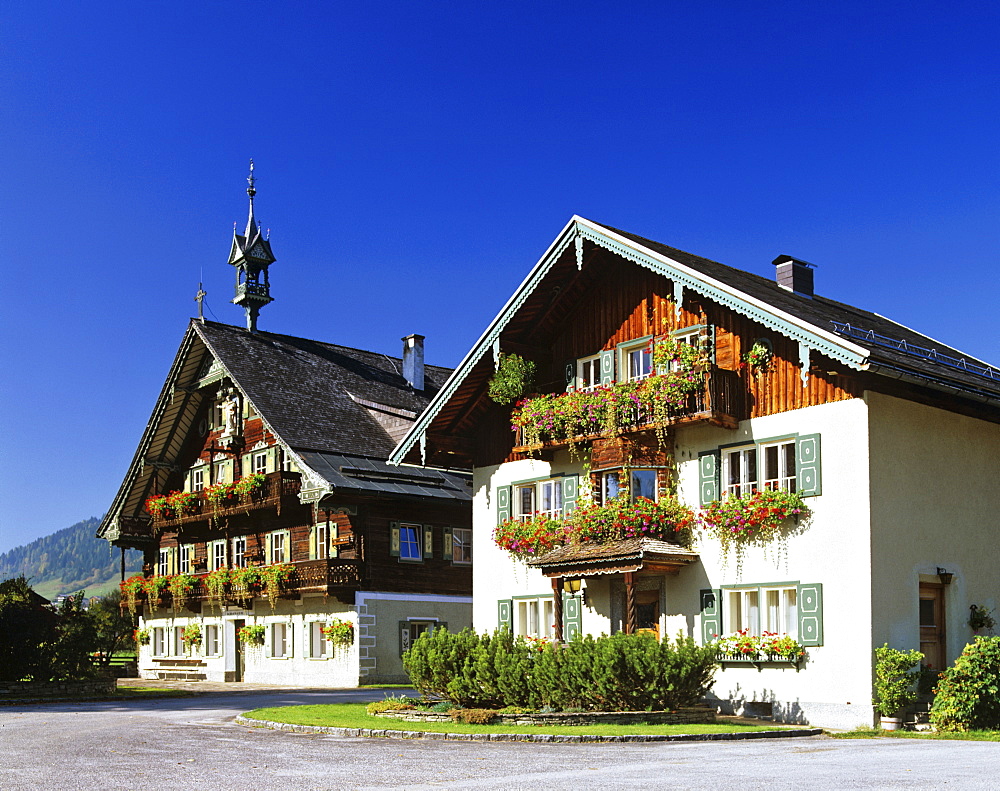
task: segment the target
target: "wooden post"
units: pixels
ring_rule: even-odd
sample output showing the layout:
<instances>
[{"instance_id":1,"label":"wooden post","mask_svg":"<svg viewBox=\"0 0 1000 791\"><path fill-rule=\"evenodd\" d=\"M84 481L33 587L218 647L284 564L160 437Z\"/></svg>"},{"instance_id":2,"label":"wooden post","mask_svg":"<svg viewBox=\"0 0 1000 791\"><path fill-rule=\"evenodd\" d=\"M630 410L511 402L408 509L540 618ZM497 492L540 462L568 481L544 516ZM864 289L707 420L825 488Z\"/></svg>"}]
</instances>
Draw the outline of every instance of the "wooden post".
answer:
<instances>
[{"instance_id":1,"label":"wooden post","mask_svg":"<svg viewBox=\"0 0 1000 791\"><path fill-rule=\"evenodd\" d=\"M634 577L632 572L625 572L625 579L626 613L625 634L635 634L637 626L637 620L635 594Z\"/></svg>"},{"instance_id":2,"label":"wooden post","mask_svg":"<svg viewBox=\"0 0 1000 791\"><path fill-rule=\"evenodd\" d=\"M125 580L126 569L125 550L124 546L120 546L120 571L121 581L124 582Z\"/></svg>"},{"instance_id":3,"label":"wooden post","mask_svg":"<svg viewBox=\"0 0 1000 791\"><path fill-rule=\"evenodd\" d=\"M563 610L562 581L562 577L553 577L551 581L552 583L554 602L554 638L556 642L561 643L564 641L563 628Z\"/></svg>"}]
</instances>

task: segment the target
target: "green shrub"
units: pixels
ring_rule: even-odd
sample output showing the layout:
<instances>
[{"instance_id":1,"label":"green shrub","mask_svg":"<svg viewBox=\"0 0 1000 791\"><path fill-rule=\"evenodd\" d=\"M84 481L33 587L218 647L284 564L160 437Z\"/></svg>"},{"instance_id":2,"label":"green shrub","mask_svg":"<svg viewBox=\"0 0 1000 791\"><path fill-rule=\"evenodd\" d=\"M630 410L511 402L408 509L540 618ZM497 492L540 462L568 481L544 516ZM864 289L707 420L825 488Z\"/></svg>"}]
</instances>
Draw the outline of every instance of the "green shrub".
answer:
<instances>
[{"instance_id":1,"label":"green shrub","mask_svg":"<svg viewBox=\"0 0 1000 791\"><path fill-rule=\"evenodd\" d=\"M994 730L1000 729L1000 636L980 636L967 645L953 666L943 673L937 688L937 694L930 713L931 722L941 731Z\"/></svg>"},{"instance_id":2,"label":"green shrub","mask_svg":"<svg viewBox=\"0 0 1000 791\"><path fill-rule=\"evenodd\" d=\"M415 701L404 696L397 697L393 696L389 696L380 701L374 701L367 704L366 708L367 714L372 715L387 711L411 710L416 708Z\"/></svg>"},{"instance_id":3,"label":"green shrub","mask_svg":"<svg viewBox=\"0 0 1000 791\"><path fill-rule=\"evenodd\" d=\"M880 715L886 717L893 717L916 698L916 693L912 687L920 674L920 670L910 670L923 659L923 654L917 650L903 651L891 648L887 644L875 649L875 677L873 687L873 703Z\"/></svg>"}]
</instances>

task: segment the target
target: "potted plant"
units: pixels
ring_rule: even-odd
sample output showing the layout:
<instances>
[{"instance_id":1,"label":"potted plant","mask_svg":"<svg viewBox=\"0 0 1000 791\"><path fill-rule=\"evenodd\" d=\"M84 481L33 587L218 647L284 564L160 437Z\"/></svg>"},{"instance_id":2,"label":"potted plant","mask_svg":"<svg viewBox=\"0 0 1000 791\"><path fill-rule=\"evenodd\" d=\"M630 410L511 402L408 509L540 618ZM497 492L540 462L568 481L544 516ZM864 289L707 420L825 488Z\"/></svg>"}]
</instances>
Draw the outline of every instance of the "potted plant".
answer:
<instances>
[{"instance_id":1,"label":"potted plant","mask_svg":"<svg viewBox=\"0 0 1000 791\"><path fill-rule=\"evenodd\" d=\"M231 484L231 491L242 499L247 499L262 494L267 477L264 473L254 473L243 477L233 484Z\"/></svg>"},{"instance_id":2,"label":"potted plant","mask_svg":"<svg viewBox=\"0 0 1000 791\"><path fill-rule=\"evenodd\" d=\"M186 602L193 592L197 581L196 577L188 574L176 574L168 578L168 586L174 607L182 606Z\"/></svg>"},{"instance_id":3,"label":"potted plant","mask_svg":"<svg viewBox=\"0 0 1000 791\"><path fill-rule=\"evenodd\" d=\"M136 613L140 606L140 600L144 596L146 579L140 574L132 576L120 583L122 601L133 615Z\"/></svg>"},{"instance_id":4,"label":"potted plant","mask_svg":"<svg viewBox=\"0 0 1000 791\"><path fill-rule=\"evenodd\" d=\"M221 604L230 584L231 572L225 568L219 568L209 573L204 579L204 583L207 594L207 601Z\"/></svg>"},{"instance_id":5,"label":"potted plant","mask_svg":"<svg viewBox=\"0 0 1000 791\"><path fill-rule=\"evenodd\" d=\"M918 694L914 686L920 674L919 670L911 670L923 660L923 654L916 650L904 651L890 648L887 643L875 649L875 675L873 687L873 703L880 716L881 727L886 730L899 730L902 725L901 713L904 708L916 700Z\"/></svg>"},{"instance_id":6,"label":"potted plant","mask_svg":"<svg viewBox=\"0 0 1000 791\"><path fill-rule=\"evenodd\" d=\"M261 624L250 624L242 627L237 634L239 640L246 645L251 646L263 646L265 638L265 627Z\"/></svg>"},{"instance_id":7,"label":"potted plant","mask_svg":"<svg viewBox=\"0 0 1000 791\"><path fill-rule=\"evenodd\" d=\"M148 498L145 502L145 510L156 519L170 518L171 512L169 507L167 495L155 495Z\"/></svg>"},{"instance_id":8,"label":"potted plant","mask_svg":"<svg viewBox=\"0 0 1000 791\"><path fill-rule=\"evenodd\" d=\"M515 402L533 390L535 386L536 364L517 355L501 353L499 359L496 371L490 379L488 393L490 398L498 404L505 405Z\"/></svg>"},{"instance_id":9,"label":"potted plant","mask_svg":"<svg viewBox=\"0 0 1000 791\"><path fill-rule=\"evenodd\" d=\"M741 367L749 369L751 373L760 376L768 371L773 360L773 353L768 342L758 338L754 343L752 347L742 356Z\"/></svg>"},{"instance_id":10,"label":"potted plant","mask_svg":"<svg viewBox=\"0 0 1000 791\"><path fill-rule=\"evenodd\" d=\"M290 564L275 564L267 567L260 570L260 577L262 578L269 603L272 609L285 584L289 581L294 570L294 566Z\"/></svg>"},{"instance_id":11,"label":"potted plant","mask_svg":"<svg viewBox=\"0 0 1000 791\"><path fill-rule=\"evenodd\" d=\"M243 567L234 569L230 573L230 582L233 595L242 598L251 598L261 589L263 582L260 568L254 567Z\"/></svg>"},{"instance_id":12,"label":"potted plant","mask_svg":"<svg viewBox=\"0 0 1000 791\"><path fill-rule=\"evenodd\" d=\"M995 619L992 614L993 611L984 607L973 604L970 607L970 615L968 624L973 631L977 634L985 630L991 630L995 627L996 623Z\"/></svg>"},{"instance_id":13,"label":"potted plant","mask_svg":"<svg viewBox=\"0 0 1000 791\"><path fill-rule=\"evenodd\" d=\"M146 628L134 630L133 634L135 642L138 646L149 645L151 637L150 629Z\"/></svg>"},{"instance_id":14,"label":"potted plant","mask_svg":"<svg viewBox=\"0 0 1000 791\"><path fill-rule=\"evenodd\" d=\"M353 622L349 620L333 619L326 625L320 628L321 633L330 641L335 653L339 650L345 650L354 643L354 637L355 631Z\"/></svg>"},{"instance_id":15,"label":"potted plant","mask_svg":"<svg viewBox=\"0 0 1000 791\"><path fill-rule=\"evenodd\" d=\"M181 635L181 639L185 644L192 653L195 648L200 646L202 642L202 633L200 624L196 623L192 623L184 627Z\"/></svg>"},{"instance_id":16,"label":"potted plant","mask_svg":"<svg viewBox=\"0 0 1000 791\"><path fill-rule=\"evenodd\" d=\"M176 518L181 518L184 514L193 512L198 504L199 500L199 495L195 492L175 491L170 492L166 499L166 505L172 511Z\"/></svg>"},{"instance_id":17,"label":"potted plant","mask_svg":"<svg viewBox=\"0 0 1000 791\"><path fill-rule=\"evenodd\" d=\"M169 587L169 581L167 576L156 575L144 580L144 591L148 602L151 608L154 608L160 604Z\"/></svg>"}]
</instances>

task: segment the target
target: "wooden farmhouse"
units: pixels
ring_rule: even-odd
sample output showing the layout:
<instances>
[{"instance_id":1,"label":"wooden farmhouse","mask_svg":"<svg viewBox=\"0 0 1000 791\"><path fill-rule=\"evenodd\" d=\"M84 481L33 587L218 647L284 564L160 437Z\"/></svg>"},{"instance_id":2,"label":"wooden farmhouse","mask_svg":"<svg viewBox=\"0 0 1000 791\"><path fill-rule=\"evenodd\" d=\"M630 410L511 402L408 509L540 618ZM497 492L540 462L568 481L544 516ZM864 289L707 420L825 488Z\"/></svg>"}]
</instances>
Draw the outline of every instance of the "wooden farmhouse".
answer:
<instances>
[{"instance_id":1,"label":"wooden farmhouse","mask_svg":"<svg viewBox=\"0 0 1000 791\"><path fill-rule=\"evenodd\" d=\"M577 633L645 632L660 639L681 635L719 644L721 663L712 696L720 709L834 727L872 725L872 650L879 645L920 649L933 669L951 664L971 637L970 606L997 608L1000 586L994 554L1000 509L1000 370L879 315L818 295L812 265L786 255L776 259L772 280L574 216L531 271L389 457L401 470L463 465L473 468L474 584L474 627L484 631L507 625L519 634L564 641ZM489 393L499 382L521 400L500 404Z\"/></svg>"},{"instance_id":2,"label":"wooden farmhouse","mask_svg":"<svg viewBox=\"0 0 1000 791\"><path fill-rule=\"evenodd\" d=\"M258 309L270 301L267 267L274 259L253 218L253 183L247 232L235 235L230 262L237 272L236 302L247 310L247 329L198 319L190 322L127 474L98 534L117 546L144 552L143 576L124 583L125 594L141 615L140 673L143 677L351 686L361 683L405 681L400 655L421 632L438 624L457 630L471 624L471 479L468 473L388 466L387 455L447 378L450 370L423 364L423 337L407 336L401 358L256 329Z\"/></svg>"}]
</instances>

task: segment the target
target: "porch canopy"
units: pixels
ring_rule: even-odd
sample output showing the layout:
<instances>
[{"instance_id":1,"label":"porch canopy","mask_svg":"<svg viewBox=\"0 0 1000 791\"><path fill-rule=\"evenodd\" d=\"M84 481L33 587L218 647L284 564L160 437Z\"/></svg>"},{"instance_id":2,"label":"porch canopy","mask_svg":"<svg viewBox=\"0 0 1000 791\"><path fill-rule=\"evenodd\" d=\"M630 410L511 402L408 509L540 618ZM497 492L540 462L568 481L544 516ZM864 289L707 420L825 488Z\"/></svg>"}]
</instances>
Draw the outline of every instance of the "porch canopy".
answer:
<instances>
[{"instance_id":1,"label":"porch canopy","mask_svg":"<svg viewBox=\"0 0 1000 791\"><path fill-rule=\"evenodd\" d=\"M676 573L685 566L699 559L698 553L673 543L647 538L631 538L609 543L595 544L588 543L564 545L527 562L528 566L538 568L543 575L552 579L554 597L556 640L561 642L563 638L562 596L563 580L602 575L623 574L625 581L626 605L625 633L634 633L637 629L634 572Z\"/></svg>"}]
</instances>

